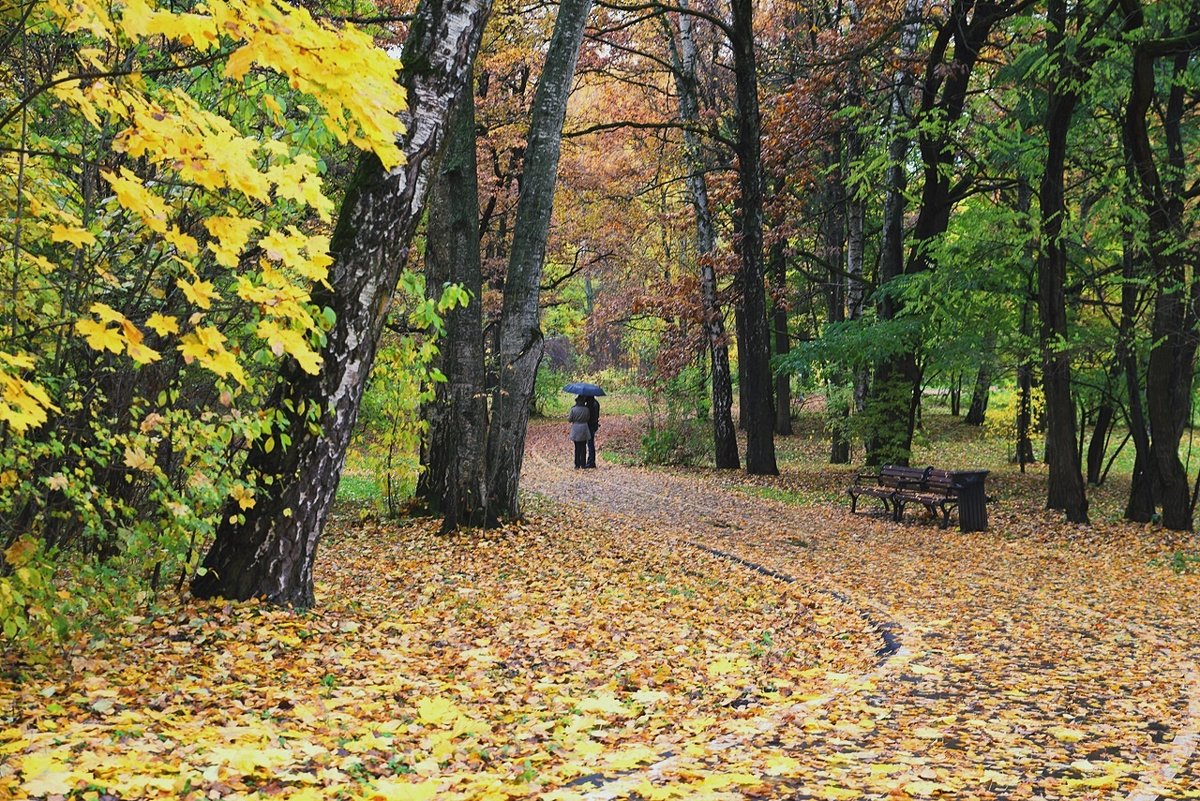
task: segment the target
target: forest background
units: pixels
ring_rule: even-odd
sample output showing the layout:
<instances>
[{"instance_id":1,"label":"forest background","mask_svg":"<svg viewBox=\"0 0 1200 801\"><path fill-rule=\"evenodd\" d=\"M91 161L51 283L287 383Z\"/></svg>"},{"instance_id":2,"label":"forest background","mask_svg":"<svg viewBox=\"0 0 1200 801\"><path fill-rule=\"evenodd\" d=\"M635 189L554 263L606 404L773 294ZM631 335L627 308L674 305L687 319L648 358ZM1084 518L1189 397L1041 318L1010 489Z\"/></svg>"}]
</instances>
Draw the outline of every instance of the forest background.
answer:
<instances>
[{"instance_id":1,"label":"forest background","mask_svg":"<svg viewBox=\"0 0 1200 801\"><path fill-rule=\"evenodd\" d=\"M129 608L172 590L309 605L316 547L348 451L397 512L413 494L452 526L494 524L519 517L521 457L529 412L580 373L641 387L649 399L647 460L710 459L720 468L775 474L775 437L789 435L798 396L821 396L833 463L908 461L926 396L943 393L969 424L1003 427L1017 462L1046 461L1048 506L1078 523L1088 520L1087 485L1102 482L1121 448L1133 456L1126 518L1191 531L1199 471L1187 462L1196 346L1196 123L1200 9L1184 0L1091 2L646 3L356 5L219 2L169 7L55 2L12 3L3 10L0 156L4 159L0 437L0 621L6 639L33 643L67 635L70 621ZM996 386L1014 398L1002 415L988 403Z\"/></svg>"}]
</instances>

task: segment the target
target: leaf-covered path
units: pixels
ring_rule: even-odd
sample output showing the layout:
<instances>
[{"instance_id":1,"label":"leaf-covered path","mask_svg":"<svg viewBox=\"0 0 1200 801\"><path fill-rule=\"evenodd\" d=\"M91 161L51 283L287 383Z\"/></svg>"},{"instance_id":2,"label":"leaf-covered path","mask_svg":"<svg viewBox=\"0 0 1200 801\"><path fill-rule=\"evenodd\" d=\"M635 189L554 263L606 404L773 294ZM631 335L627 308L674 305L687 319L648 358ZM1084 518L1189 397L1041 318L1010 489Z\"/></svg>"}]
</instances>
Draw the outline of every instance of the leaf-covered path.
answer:
<instances>
[{"instance_id":1,"label":"leaf-covered path","mask_svg":"<svg viewBox=\"0 0 1200 801\"><path fill-rule=\"evenodd\" d=\"M314 801L771 799L1105 799L1200 798L1196 756L1200 627L1194 607L1200 580L1151 563L1165 548L1161 533L1112 524L1074 529L1021 504L999 503L988 532L973 534L849 513L836 495L845 477L823 467L826 499L794 506L749 496L742 472L642 470L605 463L595 471L573 471L561 423L539 423L531 430L525 474L527 520L495 531L439 535L435 519L388 521L344 507L326 532L317 566L317 608L301 613L254 603L191 602L168 595L115 622L102 618L52 653L0 658L0 799ZM813 477L787 470L761 486L801 487ZM623 423L608 417L606 437Z\"/></svg>"},{"instance_id":2,"label":"leaf-covered path","mask_svg":"<svg viewBox=\"0 0 1200 801\"><path fill-rule=\"evenodd\" d=\"M1155 554L1127 528L1046 528L1044 520L993 509L990 531L966 535L922 522L893 523L875 515L850 515L845 505L797 506L749 496L733 489L745 476L708 471L682 474L605 464L593 472L568 470L560 426L546 426L531 434L525 486L546 496L583 506L599 527L609 522L657 530L662 536L704 546L836 594L888 624L903 646L866 680L848 677L842 691L778 719L776 728L758 735L762 742L783 742L804 765L789 783L795 797L844 798L944 792L959 798L1200 798L1200 768L1196 754L1200 693L1196 664L1200 657L1195 576L1179 576L1152 564ZM748 570L744 563L730 562L730 571Z\"/></svg>"}]
</instances>

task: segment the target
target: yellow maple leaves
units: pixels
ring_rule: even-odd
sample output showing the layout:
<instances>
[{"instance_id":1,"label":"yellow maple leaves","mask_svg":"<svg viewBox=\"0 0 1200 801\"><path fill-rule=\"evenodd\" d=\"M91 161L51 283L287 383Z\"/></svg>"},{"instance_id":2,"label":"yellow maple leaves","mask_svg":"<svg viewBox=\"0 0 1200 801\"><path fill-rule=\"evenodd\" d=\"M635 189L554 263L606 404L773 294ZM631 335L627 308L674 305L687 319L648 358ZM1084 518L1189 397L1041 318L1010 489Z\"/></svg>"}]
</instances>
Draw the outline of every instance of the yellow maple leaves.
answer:
<instances>
[{"instance_id":1,"label":"yellow maple leaves","mask_svg":"<svg viewBox=\"0 0 1200 801\"><path fill-rule=\"evenodd\" d=\"M142 226L123 233L159 245L176 272L170 284L186 302L201 312L213 311L224 302L245 301L255 306L261 318L249 328L276 357L291 356L307 372L316 372L321 362L313 343L322 323L309 304L308 285L325 281L331 261L328 238L246 212L254 206L284 203L328 221L335 207L325 192L316 158L259 128L237 127L222 108L204 105L180 86L152 83L122 65L114 77L74 77L64 69L49 89L58 102L95 127L115 126L114 148L134 160L99 173L111 193L110 215L122 209ZM46 7L65 32L95 37L111 47L80 46L76 58L90 71L108 72L119 45L168 40L202 55L227 47L220 72L233 93L238 93L276 126L288 122L282 104L261 81L245 82L251 69L274 73L315 102L316 111L300 106L339 140L375 151L386 167L398 165L404 92L396 81L398 62L351 25L334 28L314 20L307 10L276 0L212 0L185 13L149 0L129 0L115 7L95 0L51 0ZM175 346L184 359L245 385L246 372L238 362L250 352L226 345L228 333L194 315L186 324L164 307L151 310L144 324L163 341L176 337ZM71 327L92 349L146 364L161 358L131 319L139 316L99 301ZM33 199L29 206L60 215L44 229L51 242L87 251L105 246L107 233L57 210L61 204ZM5 378L7 405L0 408L0 418L35 423L50 405L14 378ZM211 210L185 201L184 187L195 187L225 201ZM111 286L124 280L118 269L98 259L95 270ZM228 283L205 262L236 272L233 298L226 295ZM169 287L151 284L151 297L166 297ZM256 261L245 257L256 244L263 256Z\"/></svg>"},{"instance_id":2,"label":"yellow maple leaves","mask_svg":"<svg viewBox=\"0 0 1200 801\"><path fill-rule=\"evenodd\" d=\"M32 371L36 365L33 358L24 354L15 354L0 350L0 421L10 426L19 435L46 422L48 412L56 409L45 389L37 382L25 378L23 374Z\"/></svg>"},{"instance_id":3,"label":"yellow maple leaves","mask_svg":"<svg viewBox=\"0 0 1200 801\"><path fill-rule=\"evenodd\" d=\"M125 353L138 364L147 364L161 359L161 354L144 344L144 336L140 330L121 313L102 303L93 303L89 311L95 318L82 318L75 323L75 331L85 338L92 350L109 351L115 354Z\"/></svg>"}]
</instances>

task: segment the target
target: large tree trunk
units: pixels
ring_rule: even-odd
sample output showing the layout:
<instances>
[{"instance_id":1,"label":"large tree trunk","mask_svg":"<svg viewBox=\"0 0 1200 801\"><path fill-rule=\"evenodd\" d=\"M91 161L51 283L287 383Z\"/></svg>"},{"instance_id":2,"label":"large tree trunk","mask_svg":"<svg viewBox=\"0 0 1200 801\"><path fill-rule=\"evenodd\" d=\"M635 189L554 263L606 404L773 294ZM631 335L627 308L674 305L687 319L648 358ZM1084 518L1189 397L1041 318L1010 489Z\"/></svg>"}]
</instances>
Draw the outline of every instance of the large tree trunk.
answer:
<instances>
[{"instance_id":1,"label":"large tree trunk","mask_svg":"<svg viewBox=\"0 0 1200 801\"><path fill-rule=\"evenodd\" d=\"M1178 450L1188 418L1197 344L1196 305L1200 300L1200 283L1190 274L1189 263L1195 254L1180 247L1190 239L1184 220L1187 193L1182 176L1186 175L1186 156L1181 127L1186 91L1185 73L1192 52L1200 47L1200 11L1193 8L1186 35L1162 40L1143 40L1134 47L1131 92L1124 125L1142 205L1149 223L1145 246L1154 270L1156 296L1151 330L1153 343L1146 378L1146 408L1150 432L1151 463L1155 471L1164 527L1176 530L1193 529L1190 487ZM1167 99L1158 99L1165 139L1166 169L1160 176L1156 161L1156 150L1150 141L1146 116L1155 100L1155 63L1163 57L1174 57L1173 74ZM1122 0L1127 32L1134 32L1145 24L1139 0Z\"/></svg>"},{"instance_id":2,"label":"large tree trunk","mask_svg":"<svg viewBox=\"0 0 1200 801\"><path fill-rule=\"evenodd\" d=\"M315 306L331 308L336 314L317 376L304 373L292 360L285 363L270 406L287 416L288 445L274 437L270 453L260 440L248 456L244 473L255 488L255 505L245 511L231 501L223 512L214 543L203 562L204 572L192 581L192 591L197 597L263 598L273 603L307 607L314 603L312 574L318 542L337 487L345 455L391 299L424 203L430 172L444 139L444 126L453 103L469 80L471 64L490 5L488 0L422 0L405 43L402 80L409 93L402 144L406 164L386 172L372 154L362 157L346 194L332 239L329 285L313 292Z\"/></svg>"},{"instance_id":3,"label":"large tree trunk","mask_svg":"<svg viewBox=\"0 0 1200 801\"><path fill-rule=\"evenodd\" d=\"M493 394L488 444L488 515L495 521L520 518L518 488L536 372L544 349L539 317L540 290L560 155L562 129L581 42L592 0L564 0L560 3L554 29L534 99L527 148L504 292L497 359L497 385Z\"/></svg>"},{"instance_id":4,"label":"large tree trunk","mask_svg":"<svg viewBox=\"0 0 1200 801\"><path fill-rule=\"evenodd\" d=\"M1040 190L1042 238L1038 278L1044 392L1046 405L1048 482L1046 508L1063 510L1071 522L1088 522L1088 505L1080 465L1070 381L1070 356L1058 344L1068 339L1064 290L1066 267L1066 250L1062 235L1063 220L1066 213L1064 197L1064 168L1071 117L1079 96L1070 87L1073 70L1060 62L1058 75L1053 78L1049 93L1045 126L1048 143L1047 157ZM1049 0L1048 8L1051 30L1047 37L1050 52L1064 59L1063 33L1065 10L1064 0Z\"/></svg>"},{"instance_id":5,"label":"large tree trunk","mask_svg":"<svg viewBox=\"0 0 1200 801\"><path fill-rule=\"evenodd\" d=\"M743 321L738 343L739 364L744 365L743 406L741 413L747 432L746 469L751 474L778 475L774 443L774 420L764 282L763 249L763 198L760 127L752 0L732 0L731 46L733 50L737 111L737 157L738 161L740 238L738 245L741 257L739 279L742 296Z\"/></svg>"},{"instance_id":6,"label":"large tree trunk","mask_svg":"<svg viewBox=\"0 0 1200 801\"><path fill-rule=\"evenodd\" d=\"M445 150L430 190L425 259L427 293L436 296L447 282L458 284L470 294L469 303L447 312L439 361L446 381L435 386L436 398L424 411L429 427L422 455L424 468L416 490L431 513L443 516L443 530L485 525L487 500L485 466L488 415L483 383L485 373L482 334L482 288L480 251L474 101L473 92L463 91L449 125Z\"/></svg>"},{"instance_id":7,"label":"large tree trunk","mask_svg":"<svg viewBox=\"0 0 1200 801\"><path fill-rule=\"evenodd\" d=\"M740 465L735 426L732 417L732 380L723 312L718 301L718 288L713 262L716 252L716 239L705 176L705 163L699 138L693 127L700 123L699 96L696 70L698 59L692 32L692 16L687 13L680 13L678 46L671 49L673 71L679 99L680 118L685 123L684 140L688 174L687 183L696 221L698 266L703 326L710 358L715 467L719 469L738 469ZM687 9L687 0L680 0L680 8ZM669 30L669 25L664 18L664 26Z\"/></svg>"},{"instance_id":8,"label":"large tree trunk","mask_svg":"<svg viewBox=\"0 0 1200 801\"><path fill-rule=\"evenodd\" d=\"M929 244L946 232L954 205L972 183L970 176L954 181L959 157L954 137L955 124L962 118L974 67L996 23L1026 5L1020 0L981 0L977 2L952 3L947 6L948 17L942 21L931 44L923 73L920 110L915 114L918 146L921 156L923 179L919 209L912 233L913 243L903 270L909 275L932 268L928 260ZM880 366L874 387L879 401L875 415L881 423L879 437L875 437L876 457L907 463L918 418L923 373L914 342L908 342ZM882 319L894 319L897 309L893 309ZM881 274L881 283L891 277ZM897 418L904 427L895 425ZM888 258L895 259L894 251Z\"/></svg>"},{"instance_id":9,"label":"large tree trunk","mask_svg":"<svg viewBox=\"0 0 1200 801\"><path fill-rule=\"evenodd\" d=\"M905 23L900 36L898 67L891 79L888 142L889 160L885 180L883 214L880 247L878 285L883 287L904 272L904 222L908 181L907 163L912 141L907 129L911 94L915 81L912 67L907 63L916 50L920 30L919 13L922 4L917 0L908 0L905 5ZM907 464L915 413L911 390L903 377L903 366L895 364L891 359L884 359L877 367L864 402L864 412L871 424L866 441L866 463L876 465L891 462ZM893 320L899 310L892 296L885 292L877 303L880 320ZM907 419L900 422L901 409L907 410Z\"/></svg>"}]
</instances>

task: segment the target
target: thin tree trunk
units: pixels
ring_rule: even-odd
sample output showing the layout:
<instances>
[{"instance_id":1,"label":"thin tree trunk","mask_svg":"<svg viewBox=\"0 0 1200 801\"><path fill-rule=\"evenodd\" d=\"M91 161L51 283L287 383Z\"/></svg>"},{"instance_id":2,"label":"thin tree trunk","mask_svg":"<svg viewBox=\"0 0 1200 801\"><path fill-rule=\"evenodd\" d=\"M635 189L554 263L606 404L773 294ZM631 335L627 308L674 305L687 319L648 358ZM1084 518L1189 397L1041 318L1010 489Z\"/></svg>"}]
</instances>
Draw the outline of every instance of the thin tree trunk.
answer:
<instances>
[{"instance_id":1,"label":"thin tree trunk","mask_svg":"<svg viewBox=\"0 0 1200 801\"><path fill-rule=\"evenodd\" d=\"M1096 418L1086 454L1086 481L1089 485L1096 486L1100 485L1104 459L1115 416L1115 410L1111 400L1105 399L1097 409ZM1119 378L1118 374L1113 378Z\"/></svg>"},{"instance_id":2,"label":"thin tree trunk","mask_svg":"<svg viewBox=\"0 0 1200 801\"><path fill-rule=\"evenodd\" d=\"M980 355L981 359L973 387L970 405L963 422L968 425L982 426L985 420L987 407L989 402L994 360L995 343L994 336L988 335L985 339Z\"/></svg>"},{"instance_id":3,"label":"thin tree trunk","mask_svg":"<svg viewBox=\"0 0 1200 801\"><path fill-rule=\"evenodd\" d=\"M583 33L593 0L563 0L560 5L544 66L535 94L502 308L497 369L498 382L492 397L491 419L488 441L488 514L496 521L520 518L518 491L527 428L537 369L544 349L539 317L540 290L560 154L562 129Z\"/></svg>"},{"instance_id":4,"label":"thin tree trunk","mask_svg":"<svg viewBox=\"0 0 1200 801\"><path fill-rule=\"evenodd\" d=\"M1034 364L1032 355L1023 354L1016 370L1019 392L1015 439L1015 451L1020 470L1024 474L1026 465L1036 461L1031 438L1032 412L1032 395ZM1031 306L1035 298L1033 284L1036 279L1036 254L1031 243L1027 248L1027 254L1034 267L1025 277L1024 292L1021 299L1020 334L1022 343L1033 341ZM1032 206L1032 188L1027 181L1021 180L1018 185L1017 208L1023 220L1029 219Z\"/></svg>"},{"instance_id":5,"label":"thin tree trunk","mask_svg":"<svg viewBox=\"0 0 1200 801\"><path fill-rule=\"evenodd\" d=\"M846 320L857 321L862 319L866 289L864 279L864 259L865 245L864 222L867 204L858 192L849 192L846 199L847 238L846 243ZM855 367L853 378L853 413L862 412L868 392L868 370L863 367ZM846 138L848 159L852 164L861 157L864 147L863 138L854 125L848 127ZM848 101L850 106L857 106L861 101L856 79Z\"/></svg>"},{"instance_id":6,"label":"thin tree trunk","mask_svg":"<svg viewBox=\"0 0 1200 801\"><path fill-rule=\"evenodd\" d=\"M718 288L713 262L716 252L716 239L705 176L705 165L699 139L692 127L700 122L696 68L698 59L692 32L693 21L690 14L682 13L679 17L678 47L671 48L673 71L679 98L680 119L689 126L684 129L684 142L687 159L687 183L696 220L697 258L700 276L700 295L704 329L710 360L715 467L719 469L738 469L740 465L735 426L732 417L732 382L724 315L718 300ZM680 0L680 8L687 9L688 0ZM664 17L664 26L670 34L669 25Z\"/></svg>"},{"instance_id":7,"label":"thin tree trunk","mask_svg":"<svg viewBox=\"0 0 1200 801\"><path fill-rule=\"evenodd\" d=\"M744 365L745 376L742 396L746 405L741 411L747 430L746 468L750 474L778 475L773 435L774 421L764 283L763 248L763 198L760 127L752 0L732 0L731 46L733 50L737 111L737 155L738 159L740 236L738 245L741 255L739 275L744 319L738 344L739 364Z\"/></svg>"},{"instance_id":8,"label":"thin tree trunk","mask_svg":"<svg viewBox=\"0 0 1200 801\"><path fill-rule=\"evenodd\" d=\"M774 294L772 309L772 326L774 338L774 352L776 356L786 355L790 350L790 341L788 329L788 313L786 295L787 288L786 273L787 273L785 243L777 240L771 245L770 254ZM775 377L774 383L775 399L775 433L783 436L792 435L791 406L791 375L785 371L780 371Z\"/></svg>"},{"instance_id":9,"label":"thin tree trunk","mask_svg":"<svg viewBox=\"0 0 1200 801\"><path fill-rule=\"evenodd\" d=\"M1129 432L1136 448L1128 501L1123 515L1128 521L1145 523L1153 520L1157 507L1151 460L1149 433L1142 398L1139 364L1134 336L1139 296L1136 265L1133 255L1133 242L1126 241L1123 255L1122 313L1119 327L1118 348L1125 378ZM1132 171L1132 163L1127 166Z\"/></svg>"},{"instance_id":10,"label":"thin tree trunk","mask_svg":"<svg viewBox=\"0 0 1200 801\"><path fill-rule=\"evenodd\" d=\"M448 129L448 142L430 191L425 257L427 291L436 295L447 282L458 284L470 294L469 304L448 311L445 320L446 331L441 348L440 364L447 381L437 384L435 400L425 410L429 427L423 452L424 468L416 490L431 512L442 515L444 532L463 526L480 526L486 524L486 445L488 416L484 385L484 360L482 330L482 295L475 127L475 99L469 85L458 101Z\"/></svg>"},{"instance_id":11,"label":"thin tree trunk","mask_svg":"<svg viewBox=\"0 0 1200 801\"><path fill-rule=\"evenodd\" d=\"M1039 305L1043 362L1043 383L1046 407L1048 480L1046 508L1063 510L1071 522L1088 522L1087 501L1075 435L1074 408L1071 395L1069 354L1057 345L1068 337L1064 291L1066 267L1066 250L1062 230L1066 209L1064 197L1064 174L1068 135L1072 114L1078 99L1077 93L1069 88L1072 70L1061 61L1049 92L1045 126L1048 143L1047 156L1039 195L1042 219L1042 244L1039 259ZM1065 0L1049 0L1048 11L1051 29L1047 36L1050 53L1064 60Z\"/></svg>"},{"instance_id":12,"label":"thin tree trunk","mask_svg":"<svg viewBox=\"0 0 1200 801\"><path fill-rule=\"evenodd\" d=\"M843 246L845 239L845 200L846 190L841 162L843 157L841 151L842 137L836 136L833 141L827 165L828 176L824 195L823 236L824 257L828 267L827 318L830 323L844 322L846 318L846 282L842 280ZM851 449L847 423L850 413L849 399L835 403L830 410L840 418L832 427L830 446L830 464L846 464L850 462ZM831 372L828 389L838 393L852 375L842 367Z\"/></svg>"},{"instance_id":13,"label":"thin tree trunk","mask_svg":"<svg viewBox=\"0 0 1200 801\"><path fill-rule=\"evenodd\" d=\"M270 405L288 418L289 445L275 439L272 452L260 440L249 454L244 472L255 488L255 505L245 511L231 501L223 512L213 544L190 588L197 597L263 598L273 603L307 607L314 603L312 574L319 539L336 491L344 458L391 299L424 203L430 172L444 139L444 127L452 105L470 78L472 62L490 5L488 0L421 1L405 43L401 80L407 88L409 108L404 115L406 130L401 143L407 161L399 168L386 172L372 154L361 158L342 205L330 247L334 258L327 285L313 292L313 303L336 312L336 323L328 333L320 372L314 376L303 373L293 361L285 362Z\"/></svg>"}]
</instances>

